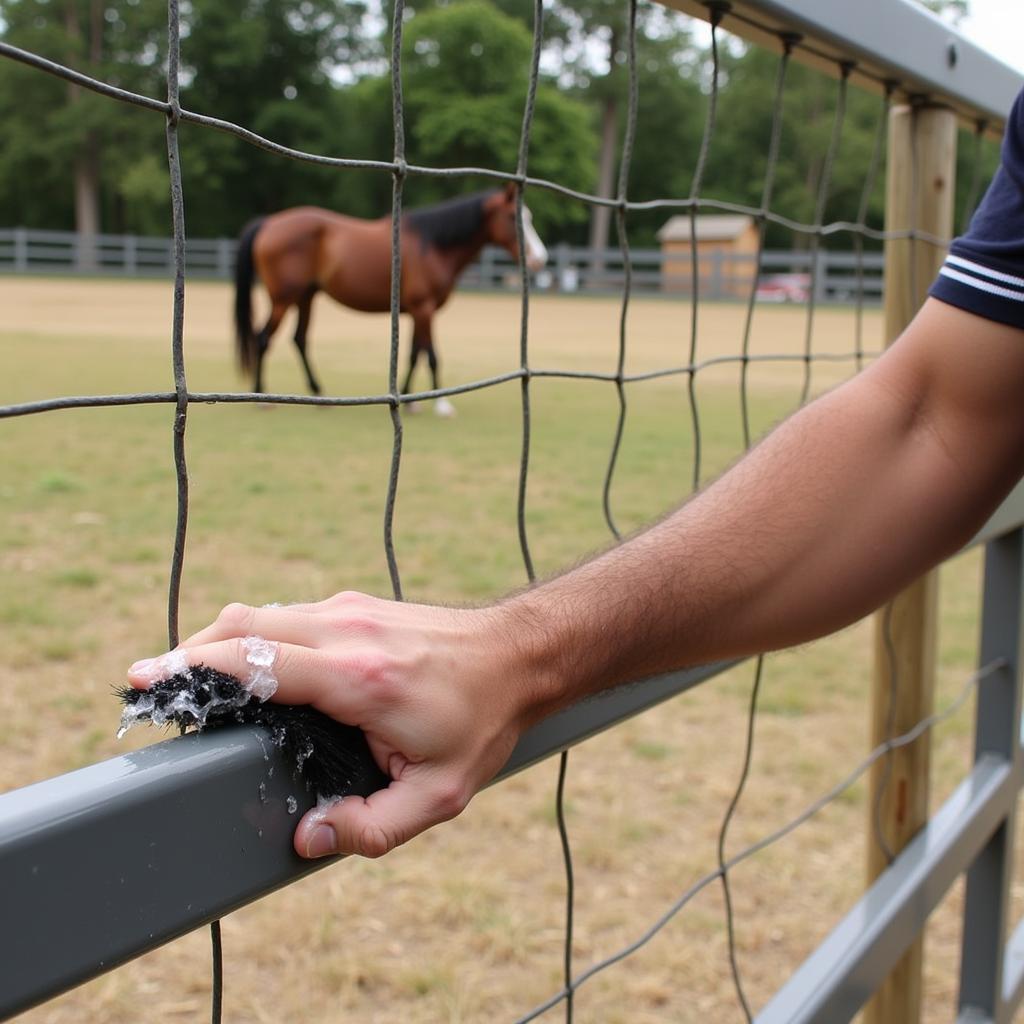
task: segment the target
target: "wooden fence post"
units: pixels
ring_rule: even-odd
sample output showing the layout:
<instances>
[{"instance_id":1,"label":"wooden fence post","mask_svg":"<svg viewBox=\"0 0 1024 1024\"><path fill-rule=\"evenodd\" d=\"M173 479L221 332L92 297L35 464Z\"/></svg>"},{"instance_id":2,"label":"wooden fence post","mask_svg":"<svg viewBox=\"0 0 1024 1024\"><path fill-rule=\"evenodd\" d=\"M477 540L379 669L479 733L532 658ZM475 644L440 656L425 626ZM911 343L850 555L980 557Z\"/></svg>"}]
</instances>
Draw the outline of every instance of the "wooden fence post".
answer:
<instances>
[{"instance_id":1,"label":"wooden fence post","mask_svg":"<svg viewBox=\"0 0 1024 1024\"><path fill-rule=\"evenodd\" d=\"M875 663L872 702L871 747L910 729L933 710L937 591L937 570L916 582L875 615ZM946 240L952 235L957 121L951 109L935 106L895 106L890 113L887 166L886 231L915 230ZM873 766L869 780L868 884L886 869L889 853L896 855L919 830L928 818L930 738L927 732L913 744L894 751ZM888 239L886 245L884 307L887 345L897 338L920 306L945 257L943 247L924 240ZM865 1024L913 1024L921 1019L923 940L917 939L866 1007Z\"/></svg>"}]
</instances>

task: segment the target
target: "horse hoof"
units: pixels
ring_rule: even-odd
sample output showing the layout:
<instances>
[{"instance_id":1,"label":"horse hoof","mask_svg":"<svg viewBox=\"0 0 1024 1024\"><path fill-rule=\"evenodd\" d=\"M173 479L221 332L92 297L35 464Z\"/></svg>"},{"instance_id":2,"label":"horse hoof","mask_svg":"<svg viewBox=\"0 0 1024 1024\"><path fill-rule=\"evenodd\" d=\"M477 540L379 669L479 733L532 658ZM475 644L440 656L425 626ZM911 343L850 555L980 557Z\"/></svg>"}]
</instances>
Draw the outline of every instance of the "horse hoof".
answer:
<instances>
[{"instance_id":1,"label":"horse hoof","mask_svg":"<svg viewBox=\"0 0 1024 1024\"><path fill-rule=\"evenodd\" d=\"M434 406L434 411L437 416L448 418L456 416L456 410L453 404L446 398L443 397L436 400Z\"/></svg>"},{"instance_id":2,"label":"horse hoof","mask_svg":"<svg viewBox=\"0 0 1024 1024\"><path fill-rule=\"evenodd\" d=\"M402 403L401 408L404 413L411 415L418 415L421 411L421 404L418 402L409 402L407 403Z\"/></svg>"}]
</instances>

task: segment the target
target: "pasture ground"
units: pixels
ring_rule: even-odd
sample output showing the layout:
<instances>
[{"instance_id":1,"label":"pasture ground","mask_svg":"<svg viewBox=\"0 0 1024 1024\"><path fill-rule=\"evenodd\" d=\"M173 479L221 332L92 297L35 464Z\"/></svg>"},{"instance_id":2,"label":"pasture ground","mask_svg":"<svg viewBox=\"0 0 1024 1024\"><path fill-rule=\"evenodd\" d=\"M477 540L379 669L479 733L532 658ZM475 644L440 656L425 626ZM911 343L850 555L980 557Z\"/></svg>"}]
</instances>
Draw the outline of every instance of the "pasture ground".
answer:
<instances>
[{"instance_id":1,"label":"pasture ground","mask_svg":"<svg viewBox=\"0 0 1024 1024\"><path fill-rule=\"evenodd\" d=\"M564 878L552 808L557 766L551 761L478 796L465 815L378 862L348 860L225 919L226 1021L490 1022L514 1019L560 987ZM142 729L116 742L117 709L110 692L132 660L165 649L165 593L175 511L170 406L54 412L0 421L0 574L0 792L161 739ZM392 432L388 410L192 406L187 431L192 505L182 597L182 631L198 629L229 599L257 603L318 598L345 587L389 594L381 536ZM576 965L583 968L637 937L687 886L714 866L717 830L739 773L753 666L749 664L578 748L569 759L568 815L577 875ZM519 381L456 398L458 418L407 417L394 539L407 599L461 602L484 600L525 582L514 517L521 437ZM171 389L168 283L1 278L0 404L61 395ZM872 625L863 622L826 641L768 659L751 780L730 834L733 852L792 818L866 754ZM834 924L862 888L866 814L862 783L798 831L731 873L739 958L751 1005L761 1006ZM540 378L532 383L533 433L526 524L538 573L547 573L608 542L600 495L619 406L610 383ZM720 886L709 887L639 954L588 983L576 995L580 1022L717 1022L741 1019L729 974ZM208 1014L209 937L201 930L19 1017L28 1024L200 1020ZM618 525L626 532L686 497L695 459L685 376L630 385L626 434L611 496ZM456 384L519 366L519 297L458 294L436 322L445 383ZM530 305L530 361L535 368L615 370L620 305L612 299L538 297ZM376 395L386 390L388 319L350 313L320 299L314 307L311 352L329 392ZM195 391L240 390L230 351L229 290L222 284L188 285L185 350L189 385ZM980 558L969 552L943 569L938 707L945 706L974 667ZM686 364L690 358L690 312L685 302L645 299L629 307L627 373ZM716 474L742 450L738 367L731 363L702 370L695 389L702 420L701 478ZM927 1021L951 1019L957 967L959 889L933 919L926 954ZM751 416L756 435L795 405L804 379L799 362L750 366ZM948 794L970 760L971 704L936 732L933 805ZM755 314L752 353L803 351L806 319L802 309L772 306ZM700 309L697 361L738 351L745 310L710 303ZM815 351L851 351L855 335L852 311L827 309L815 317ZM270 358L268 386L275 391L301 391L297 362L283 331ZM846 363L814 366L814 393L851 371ZM865 345L880 348L880 316L864 316Z\"/></svg>"}]
</instances>

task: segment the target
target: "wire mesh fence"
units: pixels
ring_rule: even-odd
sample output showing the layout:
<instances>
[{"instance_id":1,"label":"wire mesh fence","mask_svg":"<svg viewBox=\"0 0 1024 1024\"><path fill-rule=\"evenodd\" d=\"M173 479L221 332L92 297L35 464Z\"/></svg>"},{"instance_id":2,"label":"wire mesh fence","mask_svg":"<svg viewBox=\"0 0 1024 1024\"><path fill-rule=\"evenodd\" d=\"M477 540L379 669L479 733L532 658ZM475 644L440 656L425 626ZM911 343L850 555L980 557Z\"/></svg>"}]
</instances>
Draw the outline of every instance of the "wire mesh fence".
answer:
<instances>
[{"instance_id":1,"label":"wire mesh fence","mask_svg":"<svg viewBox=\"0 0 1024 1024\"><path fill-rule=\"evenodd\" d=\"M392 28L390 73L394 130L394 160L382 162L296 152L218 118L182 109L179 90L181 17L176 0L168 3L168 89L166 101L132 94L1 42L0 54L116 100L145 108L164 117L171 184L174 278L170 344L173 388L96 395L64 395L0 405L0 418L9 419L67 410L146 405L169 406L176 500L167 600L167 643L178 643L190 516L189 425L195 409L223 404L300 405L388 410L391 435L381 524L384 557L394 599L404 599L402 557L395 537L407 440L403 409L417 402L517 386L520 430L514 518L523 578L536 580L535 532L530 521L538 386L554 381L601 386L614 392L614 422L599 497L608 535L614 539L629 531L620 524L618 477L638 386L654 381L678 381L682 400L678 406L688 465L677 470L695 491L709 476L709 429L701 383L716 371L734 370L741 451L756 441L760 416L752 410L751 377L760 367L792 367L796 406L804 404L838 374L854 373L878 352L865 336L866 246L895 238L923 239L919 231L887 232L869 221L870 200L877 190L883 160L885 121L901 86L845 58L833 60L833 119L819 167L812 220L802 223L773 209L788 71L804 43L789 31L761 25L779 53L776 87L768 108L771 130L760 203L754 206L707 197L706 163L715 138L720 87L720 27L730 5L708 4L711 33L706 121L688 195L634 203L629 197L630 166L638 124L635 0L629 4L629 74L628 109L614 197L585 194L530 175L530 154L544 30L544 7L535 2L533 54L515 169L421 167L407 161L401 63L404 4L396 1ZM185 337L186 270L185 203L178 153L180 125L185 122L229 134L281 157L389 175L392 181L391 310L385 387L375 392L313 396L281 392L196 391L188 385ZM539 364L531 348L534 290L523 256L519 259L518 357L504 370L443 388L404 394L399 389L401 246L406 181L416 175L458 179L469 175L519 184L516 224L520 254L525 252L524 204L533 189L545 189L571 201L610 208L614 214L623 275L614 367L610 372ZM555 794L555 814L565 878L560 979L548 997L526 1012L510 1008L509 1019L531 1021L554 1011L572 1021L579 989L642 949L709 885L720 884L725 912L726 947L739 1018L753 1019L738 952L729 872L800 826L851 788L870 766L953 714L969 700L978 684L1006 665L995 660L973 675L946 708L872 751L841 780L781 826L734 850L729 840L752 762L764 663L760 658L752 669L742 768L716 832L717 866L694 882L654 921L610 955L590 958L583 968L574 927L577 897L567 802L571 800L572 775L568 751L561 752ZM689 321L676 337L679 357L671 363L630 371L633 270L629 238L631 214L653 209L682 214L691 220L688 301L678 314ZM706 353L702 328L707 292L697 245L696 216L709 210L752 216L758 230L753 274L741 303L741 328L730 351ZM767 226L783 227L805 243L811 269L799 344L784 351L762 352L754 347L754 326ZM857 212L852 220L829 220L830 187L843 136L848 90L855 81L878 92L875 144L863 173ZM852 239L852 339L837 346L816 346L821 324L818 252L835 236ZM220 1014L220 935L214 925L214 1017ZM947 239L923 238L940 247Z\"/></svg>"}]
</instances>

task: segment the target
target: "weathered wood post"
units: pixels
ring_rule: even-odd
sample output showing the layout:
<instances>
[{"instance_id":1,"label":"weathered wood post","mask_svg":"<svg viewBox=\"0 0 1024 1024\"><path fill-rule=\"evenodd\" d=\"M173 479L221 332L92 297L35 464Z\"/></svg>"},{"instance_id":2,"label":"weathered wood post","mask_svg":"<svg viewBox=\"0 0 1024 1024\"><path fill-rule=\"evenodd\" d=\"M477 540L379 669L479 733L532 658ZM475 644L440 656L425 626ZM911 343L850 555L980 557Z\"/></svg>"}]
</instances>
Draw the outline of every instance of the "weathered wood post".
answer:
<instances>
[{"instance_id":1,"label":"weathered wood post","mask_svg":"<svg viewBox=\"0 0 1024 1024\"><path fill-rule=\"evenodd\" d=\"M871 720L871 748L908 730L932 712L934 695L937 589L937 570L916 582L875 615L875 660ZM890 113L887 166L886 231L914 230L943 239L952 237L957 122L951 109L934 105L914 104L894 107ZM927 732L914 743L893 752L873 765L869 784L867 861L869 885L886 868L890 854L896 855L919 830L928 818L930 738ZM888 239L885 244L885 337L888 345L898 337L922 303L944 257L944 247L919 239ZM866 1007L865 1024L913 1024L920 1019L922 985L923 937L912 946Z\"/></svg>"}]
</instances>

